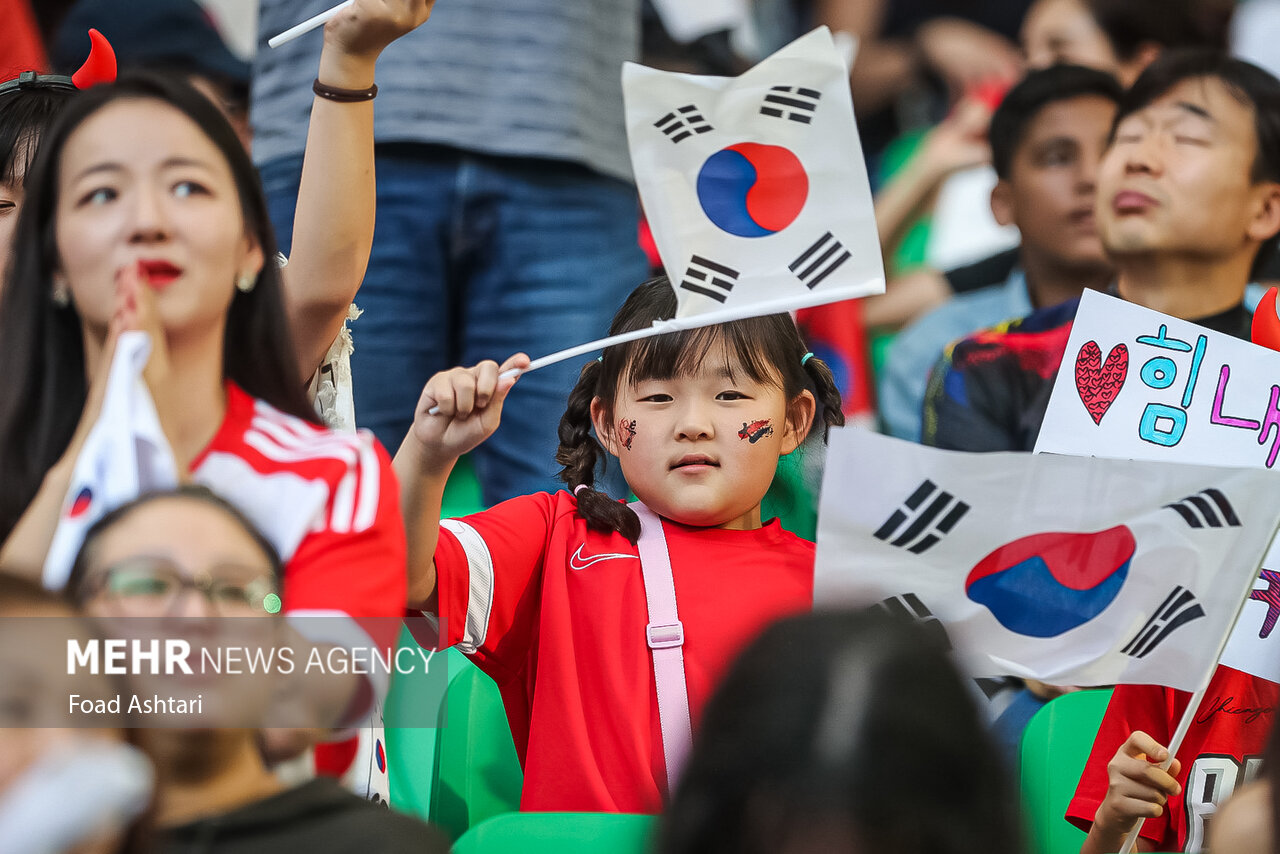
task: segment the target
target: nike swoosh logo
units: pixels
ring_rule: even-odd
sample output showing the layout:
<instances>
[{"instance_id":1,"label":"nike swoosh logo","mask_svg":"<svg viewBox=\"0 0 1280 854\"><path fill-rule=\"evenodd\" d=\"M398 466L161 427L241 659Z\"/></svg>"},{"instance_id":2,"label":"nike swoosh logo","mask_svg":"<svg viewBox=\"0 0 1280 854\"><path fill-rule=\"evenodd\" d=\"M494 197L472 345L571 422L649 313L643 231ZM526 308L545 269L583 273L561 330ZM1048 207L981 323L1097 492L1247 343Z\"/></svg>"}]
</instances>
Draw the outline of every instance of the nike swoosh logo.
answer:
<instances>
[{"instance_id":1,"label":"nike swoosh logo","mask_svg":"<svg viewBox=\"0 0 1280 854\"><path fill-rule=\"evenodd\" d=\"M621 553L604 553L583 558L583 551L584 545L580 545L575 552L570 558L569 563L570 567L575 570L582 570L587 568L596 563L609 560L624 559L636 559L636 555Z\"/></svg>"}]
</instances>

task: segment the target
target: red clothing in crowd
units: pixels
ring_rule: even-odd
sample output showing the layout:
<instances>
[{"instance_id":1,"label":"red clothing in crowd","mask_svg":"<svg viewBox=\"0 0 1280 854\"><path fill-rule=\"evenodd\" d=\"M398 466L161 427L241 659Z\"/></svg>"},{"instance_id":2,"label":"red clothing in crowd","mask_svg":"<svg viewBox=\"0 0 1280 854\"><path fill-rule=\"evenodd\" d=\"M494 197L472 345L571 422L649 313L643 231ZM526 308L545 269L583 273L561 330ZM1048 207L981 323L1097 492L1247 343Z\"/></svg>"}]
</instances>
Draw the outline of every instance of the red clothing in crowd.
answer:
<instances>
[{"instance_id":1,"label":"red clothing in crowd","mask_svg":"<svg viewBox=\"0 0 1280 854\"><path fill-rule=\"evenodd\" d=\"M443 521L436 553L441 646L459 645L501 688L516 748L526 773L521 809L653 813L662 809L666 778L651 656L646 640L647 607L637 548L620 535L589 530L570 493L521 496L474 516ZM773 619L812 608L814 546L782 529L776 520L753 531L690 528L663 520L685 638L684 655L690 711L695 730L705 702L736 653Z\"/></svg>"},{"instance_id":2,"label":"red clothing in crowd","mask_svg":"<svg viewBox=\"0 0 1280 854\"><path fill-rule=\"evenodd\" d=\"M193 477L238 505L276 546L285 562L282 599L285 611L340 611L357 618L382 617L391 629L389 641L394 643L396 632L391 624L402 616L407 598L407 553L397 485L387 452L368 433L347 434L320 427L281 412L227 382L227 412L217 434L192 466Z\"/></svg>"},{"instance_id":3,"label":"red clothing in crowd","mask_svg":"<svg viewBox=\"0 0 1280 854\"><path fill-rule=\"evenodd\" d=\"M1183 742L1175 753L1182 766L1177 779L1183 788L1180 794L1169 799L1162 816L1146 820L1139 835L1153 843L1157 851L1200 851L1206 842L1208 820L1235 788L1256 776L1271 726L1280 686L1224 666L1219 666ZM1116 687L1075 795L1068 808L1066 819L1087 831L1107 792L1107 764L1130 734L1140 730L1167 746L1190 698L1190 694L1165 687L1124 685Z\"/></svg>"}]
</instances>

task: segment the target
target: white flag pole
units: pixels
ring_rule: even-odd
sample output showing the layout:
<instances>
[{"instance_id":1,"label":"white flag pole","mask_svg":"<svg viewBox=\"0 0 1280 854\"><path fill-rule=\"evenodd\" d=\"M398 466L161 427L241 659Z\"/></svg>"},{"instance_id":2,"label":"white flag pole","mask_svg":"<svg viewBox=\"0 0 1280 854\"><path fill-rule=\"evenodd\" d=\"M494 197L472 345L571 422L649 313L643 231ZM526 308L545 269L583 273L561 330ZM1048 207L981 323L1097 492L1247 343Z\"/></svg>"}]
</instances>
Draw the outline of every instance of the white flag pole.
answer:
<instances>
[{"instance_id":1,"label":"white flag pole","mask_svg":"<svg viewBox=\"0 0 1280 854\"><path fill-rule=\"evenodd\" d=\"M1236 623L1253 589L1262 566L1261 558L1258 567L1250 578L1237 607L1236 612L1219 644L1211 665L1199 689L1193 694L1175 731L1167 746L1168 756L1160 765L1161 769L1167 771L1171 765L1205 696ZM1139 833L1146 819L1140 818L1126 837L1119 854L1129 854L1134 851ZM1275 531L1271 540L1275 540Z\"/></svg>"},{"instance_id":2,"label":"white flag pole","mask_svg":"<svg viewBox=\"0 0 1280 854\"><path fill-rule=\"evenodd\" d=\"M300 23L273 37L268 40L269 47L274 48L291 41L318 27L322 26L346 9L354 4L354 0L343 0L345 1Z\"/></svg>"},{"instance_id":3,"label":"white flag pole","mask_svg":"<svg viewBox=\"0 0 1280 854\"><path fill-rule=\"evenodd\" d=\"M501 374L500 378L514 377L572 358L619 344L672 332L693 329L746 318L786 312L865 296L876 292L866 290L870 283L767 301L752 301L742 305L686 317L655 321L652 326L588 342L535 359L524 369L512 369ZM427 414L439 415L439 408L433 406Z\"/></svg>"}]
</instances>

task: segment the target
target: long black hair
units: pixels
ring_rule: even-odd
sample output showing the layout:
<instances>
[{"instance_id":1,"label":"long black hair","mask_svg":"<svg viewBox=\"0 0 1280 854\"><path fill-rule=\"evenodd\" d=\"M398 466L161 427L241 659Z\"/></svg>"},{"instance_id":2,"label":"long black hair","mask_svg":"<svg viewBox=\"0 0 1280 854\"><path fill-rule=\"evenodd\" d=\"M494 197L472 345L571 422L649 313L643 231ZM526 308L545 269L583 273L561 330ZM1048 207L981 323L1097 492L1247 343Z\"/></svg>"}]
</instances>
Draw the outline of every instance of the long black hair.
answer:
<instances>
[{"instance_id":1,"label":"long black hair","mask_svg":"<svg viewBox=\"0 0 1280 854\"><path fill-rule=\"evenodd\" d=\"M597 462L607 459L606 451L591 433L591 402L598 397L610 415L620 381L635 383L650 379L666 379L696 371L709 355L718 349L730 364L736 364L755 382L780 386L789 402L806 389L813 393L819 408L815 422L822 422L824 440L827 427L844 423L839 390L828 366L817 357L806 358L806 348L791 317L784 313L746 319L660 335L606 348L600 360L589 361L582 369L559 425L559 447L555 458L563 466L560 477L578 497L578 510L592 529L618 532L635 543L639 535L639 519L631 509L593 488ZM677 297L666 276L660 276L644 282L634 290L612 320L610 336L647 327L655 321L674 318L677 308Z\"/></svg>"},{"instance_id":2,"label":"long black hair","mask_svg":"<svg viewBox=\"0 0 1280 854\"><path fill-rule=\"evenodd\" d=\"M59 76L28 73L0 85L0 184L21 184L29 169L42 134L65 104L75 95L76 91L69 78Z\"/></svg>"},{"instance_id":3,"label":"long black hair","mask_svg":"<svg viewBox=\"0 0 1280 854\"><path fill-rule=\"evenodd\" d=\"M1019 812L1000 759L969 692L937 636L878 610L812 613L775 622L740 654L706 706L688 762L661 823L656 850L662 854L741 854L809 850L850 850L904 854L1016 854L1020 851Z\"/></svg>"},{"instance_id":4,"label":"long black hair","mask_svg":"<svg viewBox=\"0 0 1280 854\"><path fill-rule=\"evenodd\" d=\"M192 120L221 152L235 181L247 233L255 236L266 260L254 288L247 293L236 290L227 314L222 375L277 409L315 423L318 419L307 401L285 313L281 275L273 260L276 248L258 175L231 126L210 100L183 81L137 72L76 95L45 133L26 182L27 196L17 224L13 258L0 302L0 350L8 377L5 393L0 398L0 515L0 538L7 537L36 493L43 477L67 448L82 413L87 393L82 326L74 306L57 306L51 298L53 274L58 265L56 222L60 163L68 138L90 117L108 105L123 100L154 100L174 108Z\"/></svg>"}]
</instances>

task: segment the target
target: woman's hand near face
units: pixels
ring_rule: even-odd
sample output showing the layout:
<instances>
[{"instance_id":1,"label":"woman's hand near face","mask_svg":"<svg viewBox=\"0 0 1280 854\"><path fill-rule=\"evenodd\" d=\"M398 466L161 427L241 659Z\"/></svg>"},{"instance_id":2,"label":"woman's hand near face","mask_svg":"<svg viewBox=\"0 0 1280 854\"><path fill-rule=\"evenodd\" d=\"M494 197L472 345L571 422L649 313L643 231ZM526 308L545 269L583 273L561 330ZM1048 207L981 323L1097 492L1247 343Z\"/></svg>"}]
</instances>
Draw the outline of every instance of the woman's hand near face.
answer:
<instances>
[{"instance_id":1,"label":"woman's hand near face","mask_svg":"<svg viewBox=\"0 0 1280 854\"><path fill-rule=\"evenodd\" d=\"M88 382L85 404L73 435L61 457L47 472L36 495L0 550L0 562L39 583L41 572L56 530L64 500L70 487L75 465L92 429L99 419L118 340L123 332L134 329L152 332L152 353L144 374L160 409L152 378L157 380L168 372L168 355L164 336L160 332L153 299L140 301L138 295L138 271L132 267L117 274L114 307L103 348Z\"/></svg>"},{"instance_id":2,"label":"woman's hand near face","mask_svg":"<svg viewBox=\"0 0 1280 854\"><path fill-rule=\"evenodd\" d=\"M147 363L143 371L143 378L151 395L163 430L175 455L176 468L180 480L187 480L191 459L179 459L179 445L172 440L176 434L175 426L180 415L167 341L157 308L155 292L146 282L144 274L139 266L130 265L118 271L116 278L116 307L111 324L120 331L140 331L147 334L151 345ZM114 351L113 342L111 346L102 368L109 370Z\"/></svg>"}]
</instances>

